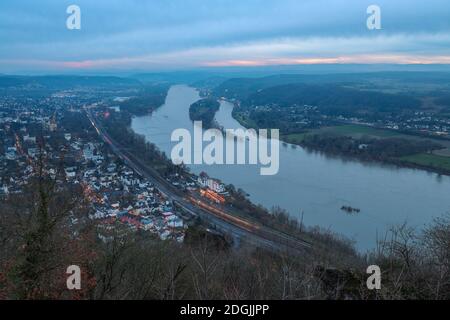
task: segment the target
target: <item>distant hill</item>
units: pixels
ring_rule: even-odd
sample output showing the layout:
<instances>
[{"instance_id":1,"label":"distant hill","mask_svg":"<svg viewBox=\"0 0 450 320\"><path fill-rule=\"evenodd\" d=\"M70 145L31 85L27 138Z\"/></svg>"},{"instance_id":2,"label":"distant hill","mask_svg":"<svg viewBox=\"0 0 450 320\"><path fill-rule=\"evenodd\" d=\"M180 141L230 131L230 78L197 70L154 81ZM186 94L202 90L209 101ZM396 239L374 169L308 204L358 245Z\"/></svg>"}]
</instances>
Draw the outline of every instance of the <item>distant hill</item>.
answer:
<instances>
[{"instance_id":1,"label":"distant hill","mask_svg":"<svg viewBox=\"0 0 450 320\"><path fill-rule=\"evenodd\" d=\"M62 75L54 76L20 76L0 75L0 88L21 88L52 89L58 90L67 89L72 89L78 87L96 87L119 86L131 86L141 84L138 80L134 79L109 76L66 76Z\"/></svg>"},{"instance_id":2,"label":"distant hill","mask_svg":"<svg viewBox=\"0 0 450 320\"><path fill-rule=\"evenodd\" d=\"M216 87L214 91L215 95L244 100L248 98L251 94L270 87L292 84L328 84L351 85L356 84L360 86L365 84L368 88L372 88L385 86L392 89L394 86L405 87L405 84L419 86L424 83L428 86L421 86L424 88L431 85L438 86L446 85L450 90L450 72L372 72L370 73L353 73L331 74L283 74L258 78L235 78L227 80Z\"/></svg>"},{"instance_id":3,"label":"distant hill","mask_svg":"<svg viewBox=\"0 0 450 320\"><path fill-rule=\"evenodd\" d=\"M284 85L276 86L260 90L250 95L245 101L247 105L259 105L276 104L281 106L304 105L309 105L316 106L329 111L335 110L343 114L347 110L370 110L384 112L388 112L401 109L414 108L418 108L421 103L419 100L408 96L397 94L389 94L378 92L366 91L347 88L332 84L319 84L315 85L307 84L290 84Z\"/></svg>"}]
</instances>

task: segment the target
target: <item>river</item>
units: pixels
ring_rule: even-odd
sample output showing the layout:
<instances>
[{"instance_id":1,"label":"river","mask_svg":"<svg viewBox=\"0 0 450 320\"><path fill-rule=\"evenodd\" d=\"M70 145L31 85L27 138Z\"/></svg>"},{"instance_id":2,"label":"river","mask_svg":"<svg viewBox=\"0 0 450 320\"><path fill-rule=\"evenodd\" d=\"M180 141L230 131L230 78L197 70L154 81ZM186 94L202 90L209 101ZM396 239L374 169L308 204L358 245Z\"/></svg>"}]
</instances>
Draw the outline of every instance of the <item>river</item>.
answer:
<instances>
[{"instance_id":1,"label":"river","mask_svg":"<svg viewBox=\"0 0 450 320\"><path fill-rule=\"evenodd\" d=\"M303 211L303 223L308 226L318 226L343 235L355 241L356 248L362 251L375 247L377 237L382 238L390 227L406 222L411 226L419 229L450 210L450 177L435 174L420 170L403 168L379 164L370 164L328 156L287 144L280 144L280 166L278 174L271 176L260 176L259 165L190 165L191 171L198 174L203 171L225 183L231 183L249 193L252 201L268 208L279 206L289 211L291 215L300 219ZM177 143L170 140L172 131L181 127L193 131L193 124L189 117L189 106L200 98L198 92L193 88L181 84L170 88L165 104L151 115L135 117L132 122L132 128L136 133L144 135L148 141L153 143L161 150L170 155L172 147ZM216 121L225 128L237 128L242 126L230 116L234 105L222 100L220 108L216 115ZM345 205L362 209L359 214L348 214L340 209Z\"/></svg>"}]
</instances>

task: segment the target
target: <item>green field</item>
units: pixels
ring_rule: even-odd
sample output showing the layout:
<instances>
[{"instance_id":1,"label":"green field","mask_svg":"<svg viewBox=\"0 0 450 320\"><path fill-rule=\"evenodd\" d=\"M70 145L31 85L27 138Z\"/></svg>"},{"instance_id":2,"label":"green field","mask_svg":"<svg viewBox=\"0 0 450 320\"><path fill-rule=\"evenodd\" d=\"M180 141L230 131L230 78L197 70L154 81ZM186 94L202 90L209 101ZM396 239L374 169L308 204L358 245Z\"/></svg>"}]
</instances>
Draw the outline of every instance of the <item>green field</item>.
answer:
<instances>
[{"instance_id":1,"label":"green field","mask_svg":"<svg viewBox=\"0 0 450 320\"><path fill-rule=\"evenodd\" d=\"M442 149L433 151L433 154L440 156L446 157L450 157L450 148L444 148L446 149Z\"/></svg>"},{"instance_id":2,"label":"green field","mask_svg":"<svg viewBox=\"0 0 450 320\"><path fill-rule=\"evenodd\" d=\"M399 136L402 134L394 131L374 128L369 126L359 125L342 125L340 126L325 127L320 129L312 130L311 133L326 133L330 134L351 136L355 138L359 138L363 136L379 137L380 138Z\"/></svg>"},{"instance_id":3,"label":"green field","mask_svg":"<svg viewBox=\"0 0 450 320\"><path fill-rule=\"evenodd\" d=\"M416 154L418 155L414 155L402 157L400 159L411 163L426 166L442 169L450 171L450 157L441 156L432 154Z\"/></svg>"},{"instance_id":4,"label":"green field","mask_svg":"<svg viewBox=\"0 0 450 320\"><path fill-rule=\"evenodd\" d=\"M293 134L281 135L280 139L288 143L294 144L298 144L302 142L304 138L308 133L295 133Z\"/></svg>"},{"instance_id":5,"label":"green field","mask_svg":"<svg viewBox=\"0 0 450 320\"><path fill-rule=\"evenodd\" d=\"M302 142L304 138L308 135L312 135L316 134L319 135L323 134L339 136L350 136L354 138L358 139L364 136L368 136L376 138L398 137L403 135L394 131L379 129L367 126L359 125L342 125L338 126L324 127L322 128L309 130L308 132L287 134L281 136L281 140L282 140L288 143L298 144Z\"/></svg>"},{"instance_id":6,"label":"green field","mask_svg":"<svg viewBox=\"0 0 450 320\"><path fill-rule=\"evenodd\" d=\"M355 125L351 124L349 125L345 125L325 127L310 130L306 132L282 135L281 139L286 142L296 144L301 143L306 135L315 135L313 134L321 135L323 134L335 136L350 136L355 139L360 139L365 136L372 138L377 138L381 139L386 138L398 138L418 140L425 140L434 142L450 150L450 140L436 139L432 137L426 137L415 135L398 132L393 130L381 129L363 125ZM436 152L436 154L444 156L450 156L443 148L441 152Z\"/></svg>"}]
</instances>

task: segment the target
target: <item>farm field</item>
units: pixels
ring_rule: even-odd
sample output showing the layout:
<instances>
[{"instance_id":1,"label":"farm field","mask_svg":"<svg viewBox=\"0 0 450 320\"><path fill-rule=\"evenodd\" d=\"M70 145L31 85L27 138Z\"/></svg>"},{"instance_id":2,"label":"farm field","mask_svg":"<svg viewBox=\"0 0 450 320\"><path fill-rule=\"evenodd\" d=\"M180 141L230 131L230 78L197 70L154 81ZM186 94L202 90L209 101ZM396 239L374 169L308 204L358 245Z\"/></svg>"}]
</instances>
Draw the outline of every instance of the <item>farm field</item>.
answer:
<instances>
[{"instance_id":1,"label":"farm field","mask_svg":"<svg viewBox=\"0 0 450 320\"><path fill-rule=\"evenodd\" d=\"M441 156L433 154L419 154L415 155L402 157L400 159L414 164L432 167L437 168L439 168L450 171L450 157Z\"/></svg>"},{"instance_id":2,"label":"farm field","mask_svg":"<svg viewBox=\"0 0 450 320\"><path fill-rule=\"evenodd\" d=\"M359 139L365 136L373 138L398 138L420 140L428 140L441 145L446 148L435 152L436 154L444 156L450 156L450 140L443 140L406 134L392 130L374 128L369 126L352 124L344 125L325 127L310 130L306 132L282 135L281 139L286 142L291 143L301 143L306 135L317 134L322 134L342 136L350 136L356 139Z\"/></svg>"}]
</instances>

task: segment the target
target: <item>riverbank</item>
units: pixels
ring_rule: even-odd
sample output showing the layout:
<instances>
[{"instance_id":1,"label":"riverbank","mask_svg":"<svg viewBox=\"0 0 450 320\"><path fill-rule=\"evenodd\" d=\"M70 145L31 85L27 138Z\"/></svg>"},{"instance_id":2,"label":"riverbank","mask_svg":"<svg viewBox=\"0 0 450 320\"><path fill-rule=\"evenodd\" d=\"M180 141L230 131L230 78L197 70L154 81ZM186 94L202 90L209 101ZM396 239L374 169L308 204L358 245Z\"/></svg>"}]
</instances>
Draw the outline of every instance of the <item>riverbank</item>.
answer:
<instances>
[{"instance_id":1,"label":"riverbank","mask_svg":"<svg viewBox=\"0 0 450 320\"><path fill-rule=\"evenodd\" d=\"M203 171L227 184L233 184L235 188L245 190L251 202L269 209L276 206L286 209L291 216L309 226L319 226L325 230L330 230L355 241L358 250L362 252L375 247L377 237L383 236L391 226L402 224L406 221L413 226L420 228L450 209L450 199L447 195L450 188L450 178L419 170L414 170L376 163L366 163L337 156L328 156L318 152L311 152L301 147L280 144L280 170L276 176L260 176L258 166L246 165L217 165L193 164L187 166L192 173L199 174ZM173 130L183 128L193 132L194 127L189 115L189 106L201 98L195 89L187 86L173 86L169 92L165 104L150 115L133 118L132 127L135 132L146 137L146 141L153 143L163 152L169 155L176 142L169 142ZM221 106L215 117L217 122L225 128L234 129L243 128L232 116L233 104L221 100ZM362 209L360 213L349 215L340 209L344 206L349 206Z\"/></svg>"},{"instance_id":2,"label":"riverbank","mask_svg":"<svg viewBox=\"0 0 450 320\"><path fill-rule=\"evenodd\" d=\"M342 236L327 230L323 230L317 227L307 227L290 216L286 211L279 208L267 209L250 201L246 193L230 184L225 187L225 192L220 196L224 199L223 203L217 204L214 199L202 198L205 202L210 201L210 206L216 206L216 210L221 209L238 219L242 219L245 223L254 225L256 230L269 230L272 235L280 234L284 237L289 237L308 244L309 246L314 242L314 252L321 254L339 253L342 257L358 258L359 254L351 241ZM125 145L129 157L138 159L143 163L150 164L151 168L157 172L157 176L175 190L180 197L199 198L199 194L205 187L199 186L197 182L199 177L195 174L190 172L185 165L174 165L170 159L153 144L147 141L140 135L133 131L129 125L131 115L126 112L113 112L107 117L101 119L102 126L108 134L117 144L122 149ZM218 226L202 219L202 225L213 230ZM229 239L227 232L218 228L217 230L223 232L225 237Z\"/></svg>"},{"instance_id":3,"label":"riverbank","mask_svg":"<svg viewBox=\"0 0 450 320\"><path fill-rule=\"evenodd\" d=\"M346 159L355 159L364 162L370 162L383 164L394 165L400 168L406 168L417 169L444 175L450 176L450 156L446 156L438 154L442 150L449 150L448 145L450 141L444 140L433 140L429 138L412 135L360 125L344 125L338 126L307 130L298 133L280 134L280 140L285 143L302 147L311 151L322 152L327 155L334 156L340 156ZM371 147L366 138L371 138L372 142L381 141L403 143L428 143L434 145L429 149L414 153L403 154L392 156L384 156L381 160L379 155L384 151L382 150L375 155L371 155L364 151ZM243 127L258 129L256 122L244 117L240 114L233 111L233 116ZM321 143L308 143L308 139L315 136L321 139ZM361 152L350 153L348 147L350 144L354 144L354 149ZM340 137L342 145L336 144ZM328 148L327 145L333 145L333 149ZM385 147L387 149L395 146L390 145Z\"/></svg>"},{"instance_id":4,"label":"riverbank","mask_svg":"<svg viewBox=\"0 0 450 320\"><path fill-rule=\"evenodd\" d=\"M428 145L426 140L420 142L405 138L395 137L388 137L379 139L373 138L365 138L357 139L350 136L337 135L331 136L317 134L315 135L307 132L300 134L282 135L281 138L284 142L300 146L312 151L319 151L329 155L339 156L356 159L365 162L371 162L392 165L402 168L418 169L443 175L450 175L450 157L440 156L433 153L433 152L442 148L432 143Z\"/></svg>"}]
</instances>

